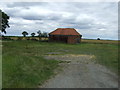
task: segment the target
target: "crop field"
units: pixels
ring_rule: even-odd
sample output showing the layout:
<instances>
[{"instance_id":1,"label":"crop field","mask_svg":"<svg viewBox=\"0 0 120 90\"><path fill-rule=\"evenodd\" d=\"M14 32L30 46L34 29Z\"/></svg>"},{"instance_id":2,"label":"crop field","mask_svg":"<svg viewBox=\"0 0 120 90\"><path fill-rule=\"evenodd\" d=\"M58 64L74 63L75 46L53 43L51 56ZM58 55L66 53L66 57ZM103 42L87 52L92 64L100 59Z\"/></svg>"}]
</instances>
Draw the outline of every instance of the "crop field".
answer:
<instances>
[{"instance_id":1,"label":"crop field","mask_svg":"<svg viewBox=\"0 0 120 90\"><path fill-rule=\"evenodd\" d=\"M50 78L50 76L54 75L54 70L59 67L59 63L61 63L60 61L50 60L45 59L44 56L45 55L49 55L49 53L55 53L59 55L72 54L76 54L95 55L96 59L95 57L96 62L105 66L115 73L118 73L118 41L97 40L81 40L83 41L79 44L69 44L61 43L43 42L34 41L28 40L30 41L24 40L16 40L18 41L12 40L8 40L10 41L3 41L2 44L2 71L3 69L2 76L3 74L2 79L3 88L24 88L28 87L31 88L35 88L43 84L46 80Z\"/></svg>"},{"instance_id":2,"label":"crop field","mask_svg":"<svg viewBox=\"0 0 120 90\"><path fill-rule=\"evenodd\" d=\"M18 36L20 37L16 36L6 36L4 37L12 40L25 40L29 39L32 40L30 39L39 40L39 37L37 36L33 37L29 36L28 37ZM41 40L48 40L47 36L46 38L44 37L43 37L42 36Z\"/></svg>"}]
</instances>

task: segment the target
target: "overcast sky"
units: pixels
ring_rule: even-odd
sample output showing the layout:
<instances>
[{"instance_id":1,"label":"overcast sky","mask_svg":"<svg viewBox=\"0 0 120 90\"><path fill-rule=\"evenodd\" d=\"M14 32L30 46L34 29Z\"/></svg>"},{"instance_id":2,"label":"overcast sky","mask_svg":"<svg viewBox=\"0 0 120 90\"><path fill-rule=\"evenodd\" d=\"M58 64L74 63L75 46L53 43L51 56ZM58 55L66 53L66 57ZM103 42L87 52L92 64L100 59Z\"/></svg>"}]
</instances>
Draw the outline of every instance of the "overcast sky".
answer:
<instances>
[{"instance_id":1,"label":"overcast sky","mask_svg":"<svg viewBox=\"0 0 120 90\"><path fill-rule=\"evenodd\" d=\"M5 12L10 16L9 25L10 23L10 27L11 28L7 29L7 34L5 35L23 35L21 34L23 31L27 31L30 35L32 32L36 32L35 33L39 30L48 32L48 33L56 29L57 28L75 28L81 35L82 33L83 38L95 39L99 37L99 38L104 39L114 39L114 40L118 39L118 3L116 2L22 2L24 3L18 2L1 2L0 5L0 9Z\"/></svg>"}]
</instances>

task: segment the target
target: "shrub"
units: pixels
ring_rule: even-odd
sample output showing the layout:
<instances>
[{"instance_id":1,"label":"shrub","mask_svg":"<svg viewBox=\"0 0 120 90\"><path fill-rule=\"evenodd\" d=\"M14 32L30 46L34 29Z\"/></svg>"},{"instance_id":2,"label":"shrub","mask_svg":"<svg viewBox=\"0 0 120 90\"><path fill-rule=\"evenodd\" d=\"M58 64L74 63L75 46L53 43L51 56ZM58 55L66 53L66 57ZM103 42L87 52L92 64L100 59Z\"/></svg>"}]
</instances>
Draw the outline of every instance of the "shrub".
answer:
<instances>
[{"instance_id":1,"label":"shrub","mask_svg":"<svg viewBox=\"0 0 120 90\"><path fill-rule=\"evenodd\" d=\"M97 38L97 40L100 40L100 38Z\"/></svg>"}]
</instances>

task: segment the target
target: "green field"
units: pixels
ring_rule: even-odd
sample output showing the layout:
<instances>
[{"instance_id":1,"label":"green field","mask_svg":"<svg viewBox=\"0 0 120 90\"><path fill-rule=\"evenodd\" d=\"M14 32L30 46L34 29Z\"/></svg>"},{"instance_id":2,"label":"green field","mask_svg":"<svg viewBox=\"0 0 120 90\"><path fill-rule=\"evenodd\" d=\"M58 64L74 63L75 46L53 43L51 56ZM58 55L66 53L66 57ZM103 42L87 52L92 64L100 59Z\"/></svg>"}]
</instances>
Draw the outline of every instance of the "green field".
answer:
<instances>
[{"instance_id":1,"label":"green field","mask_svg":"<svg viewBox=\"0 0 120 90\"><path fill-rule=\"evenodd\" d=\"M43 83L46 80L52 75L54 74L53 71L59 66L58 63L60 62L53 60L47 60L43 58L43 55L45 55L49 53L50 52L58 52L61 54L80 54L95 55L97 63L99 63L105 66L115 73L117 73L118 69L118 45L116 44L95 43L89 43L73 44L55 43L46 42L30 41L3 41L3 47L2 45L3 50L2 55L2 62L3 68L2 66L3 72L3 88L24 88L29 87L31 88L36 87ZM104 42L106 41L101 41Z\"/></svg>"}]
</instances>

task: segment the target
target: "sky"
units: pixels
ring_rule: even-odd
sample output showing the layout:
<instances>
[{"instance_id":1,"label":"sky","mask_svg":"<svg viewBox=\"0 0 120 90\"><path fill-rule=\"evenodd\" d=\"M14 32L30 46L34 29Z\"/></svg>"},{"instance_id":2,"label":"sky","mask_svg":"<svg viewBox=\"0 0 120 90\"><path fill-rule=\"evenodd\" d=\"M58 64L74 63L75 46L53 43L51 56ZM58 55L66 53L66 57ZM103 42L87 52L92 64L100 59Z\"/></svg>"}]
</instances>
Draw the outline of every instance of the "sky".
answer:
<instances>
[{"instance_id":1,"label":"sky","mask_svg":"<svg viewBox=\"0 0 120 90\"><path fill-rule=\"evenodd\" d=\"M54 30L58 28L74 28L81 34L83 38L91 39L95 39L99 38L104 39L117 40L118 38L118 3L116 2L1 2L0 5L0 9L9 15L10 17L9 24L10 26L11 27L6 29L7 33L6 35L9 36L21 36L23 31L27 31L29 34L29 35L34 32L37 36L37 31L40 30L43 32L47 32L49 33Z\"/></svg>"}]
</instances>

